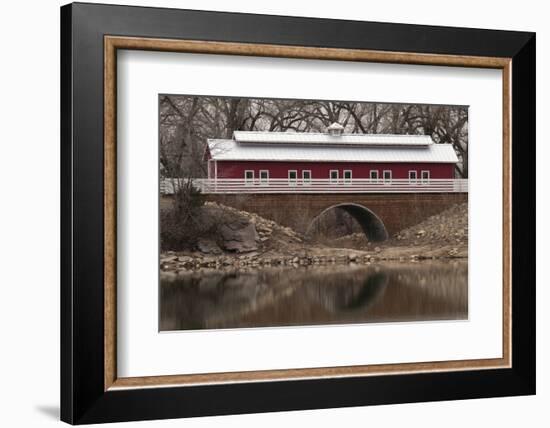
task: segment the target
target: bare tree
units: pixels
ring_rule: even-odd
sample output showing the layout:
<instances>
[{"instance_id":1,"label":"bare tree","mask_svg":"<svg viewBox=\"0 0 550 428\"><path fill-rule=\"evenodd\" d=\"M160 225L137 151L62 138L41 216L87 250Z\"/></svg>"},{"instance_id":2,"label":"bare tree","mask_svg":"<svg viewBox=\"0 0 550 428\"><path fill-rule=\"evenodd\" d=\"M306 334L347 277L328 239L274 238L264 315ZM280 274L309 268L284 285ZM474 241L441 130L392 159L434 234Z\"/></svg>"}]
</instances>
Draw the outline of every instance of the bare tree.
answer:
<instances>
[{"instance_id":1,"label":"bare tree","mask_svg":"<svg viewBox=\"0 0 550 428\"><path fill-rule=\"evenodd\" d=\"M346 132L369 134L415 134L430 135L436 144L451 143L460 159L456 167L456 176L467 178L468 174L468 107L406 104L395 104L302 100L177 96L160 96L160 160L162 173L167 177L194 178L206 176L207 170L204 156L206 140L210 138L230 138L235 130L322 132L333 122L338 122L344 126Z\"/></svg>"}]
</instances>

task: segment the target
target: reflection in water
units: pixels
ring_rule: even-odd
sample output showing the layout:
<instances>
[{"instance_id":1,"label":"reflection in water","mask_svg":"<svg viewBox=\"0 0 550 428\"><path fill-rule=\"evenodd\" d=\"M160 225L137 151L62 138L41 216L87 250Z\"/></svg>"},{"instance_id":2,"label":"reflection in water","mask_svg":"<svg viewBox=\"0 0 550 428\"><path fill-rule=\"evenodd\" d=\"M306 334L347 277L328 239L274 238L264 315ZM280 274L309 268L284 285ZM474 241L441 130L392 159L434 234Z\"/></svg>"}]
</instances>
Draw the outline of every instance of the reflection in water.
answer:
<instances>
[{"instance_id":1,"label":"reflection in water","mask_svg":"<svg viewBox=\"0 0 550 428\"><path fill-rule=\"evenodd\" d=\"M307 325L375 322L467 319L467 261L448 263L437 262L406 264L388 264L372 266L336 266L301 268L276 268L230 272L214 270L180 274L174 279L161 281L160 294L160 331L178 330Z\"/></svg>"}]
</instances>

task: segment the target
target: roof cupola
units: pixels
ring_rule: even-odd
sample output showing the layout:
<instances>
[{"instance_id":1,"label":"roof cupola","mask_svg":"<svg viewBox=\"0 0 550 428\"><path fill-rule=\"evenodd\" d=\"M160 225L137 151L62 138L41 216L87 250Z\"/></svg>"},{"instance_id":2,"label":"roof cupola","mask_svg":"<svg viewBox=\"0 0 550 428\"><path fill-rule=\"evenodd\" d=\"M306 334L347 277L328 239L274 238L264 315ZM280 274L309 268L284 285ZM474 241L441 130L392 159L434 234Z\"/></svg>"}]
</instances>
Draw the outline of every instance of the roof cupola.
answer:
<instances>
[{"instance_id":1,"label":"roof cupola","mask_svg":"<svg viewBox=\"0 0 550 428\"><path fill-rule=\"evenodd\" d=\"M343 134L344 128L342 125L337 122L333 122L330 126L327 127L327 131L330 136L340 136Z\"/></svg>"}]
</instances>

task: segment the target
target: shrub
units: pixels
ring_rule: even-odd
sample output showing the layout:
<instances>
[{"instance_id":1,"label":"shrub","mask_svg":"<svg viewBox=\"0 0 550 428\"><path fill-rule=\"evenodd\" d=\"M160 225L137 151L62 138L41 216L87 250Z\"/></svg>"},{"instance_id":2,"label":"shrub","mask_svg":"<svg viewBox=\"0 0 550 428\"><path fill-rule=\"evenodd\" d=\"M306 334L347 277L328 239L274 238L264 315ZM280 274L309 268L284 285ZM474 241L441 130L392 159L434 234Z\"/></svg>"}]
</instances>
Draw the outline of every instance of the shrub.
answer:
<instances>
[{"instance_id":1,"label":"shrub","mask_svg":"<svg viewBox=\"0 0 550 428\"><path fill-rule=\"evenodd\" d=\"M201 215L202 207L204 203L199 190L192 186L191 180L182 180L177 184L172 208L161 211L160 220L160 238L162 250L179 250L192 249L196 244L199 237L205 232Z\"/></svg>"}]
</instances>

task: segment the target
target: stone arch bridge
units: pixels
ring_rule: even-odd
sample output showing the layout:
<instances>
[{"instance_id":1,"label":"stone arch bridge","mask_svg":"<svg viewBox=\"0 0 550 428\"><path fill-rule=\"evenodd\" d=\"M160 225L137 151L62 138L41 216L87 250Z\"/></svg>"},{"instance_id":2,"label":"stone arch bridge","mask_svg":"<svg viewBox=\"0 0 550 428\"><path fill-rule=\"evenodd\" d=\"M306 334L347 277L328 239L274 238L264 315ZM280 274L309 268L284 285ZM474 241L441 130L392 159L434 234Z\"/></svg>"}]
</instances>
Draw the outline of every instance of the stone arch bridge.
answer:
<instances>
[{"instance_id":1,"label":"stone arch bridge","mask_svg":"<svg viewBox=\"0 0 550 428\"><path fill-rule=\"evenodd\" d=\"M205 194L201 196L207 200L219 203L242 210L254 213L305 234L315 220L328 211L334 209L342 209L352 216L359 224L367 236L371 241L382 241L403 229L419 223L428 217L439 213L455 204L467 202L468 196L467 192L458 192L454 193L367 193L363 194L343 193L293 193L271 194Z\"/></svg>"}]
</instances>

